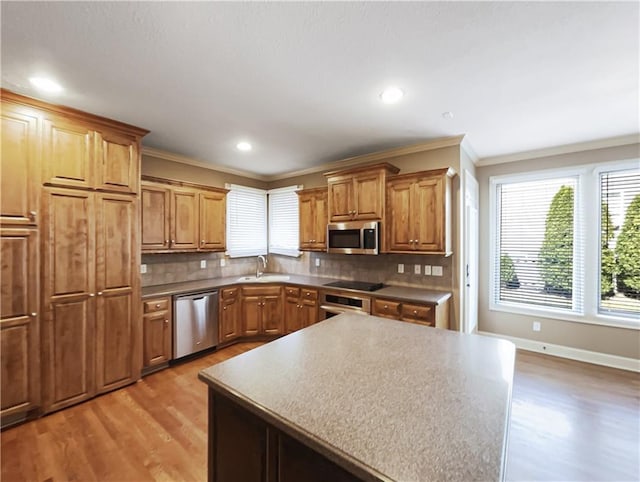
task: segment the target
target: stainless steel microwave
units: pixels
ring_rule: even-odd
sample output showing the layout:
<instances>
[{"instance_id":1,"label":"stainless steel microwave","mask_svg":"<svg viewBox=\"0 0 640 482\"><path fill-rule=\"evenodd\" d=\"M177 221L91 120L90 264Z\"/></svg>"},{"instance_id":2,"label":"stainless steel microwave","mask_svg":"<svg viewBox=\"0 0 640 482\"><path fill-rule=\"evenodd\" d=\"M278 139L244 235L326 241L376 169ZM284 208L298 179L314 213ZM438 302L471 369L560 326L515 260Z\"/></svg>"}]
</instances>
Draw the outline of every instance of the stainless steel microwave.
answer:
<instances>
[{"instance_id":1,"label":"stainless steel microwave","mask_svg":"<svg viewBox=\"0 0 640 482\"><path fill-rule=\"evenodd\" d=\"M352 222L327 224L327 241L328 243L327 252L332 253L377 255L379 252L379 222L361 222L356 221Z\"/></svg>"}]
</instances>

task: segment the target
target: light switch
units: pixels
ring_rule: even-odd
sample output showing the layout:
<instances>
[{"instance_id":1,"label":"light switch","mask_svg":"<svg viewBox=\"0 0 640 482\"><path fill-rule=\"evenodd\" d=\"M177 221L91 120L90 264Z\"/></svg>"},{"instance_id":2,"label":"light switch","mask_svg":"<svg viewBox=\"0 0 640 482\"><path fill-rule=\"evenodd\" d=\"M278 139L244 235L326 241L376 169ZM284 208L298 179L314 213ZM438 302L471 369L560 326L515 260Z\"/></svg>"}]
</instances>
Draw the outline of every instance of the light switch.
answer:
<instances>
[{"instance_id":1,"label":"light switch","mask_svg":"<svg viewBox=\"0 0 640 482\"><path fill-rule=\"evenodd\" d=\"M404 272L404 264L398 264L398 269L397 267L398 273L403 274Z\"/></svg>"},{"instance_id":2,"label":"light switch","mask_svg":"<svg viewBox=\"0 0 640 482\"><path fill-rule=\"evenodd\" d=\"M443 276L443 267L441 266L432 266L432 275L435 276Z\"/></svg>"},{"instance_id":3,"label":"light switch","mask_svg":"<svg viewBox=\"0 0 640 482\"><path fill-rule=\"evenodd\" d=\"M141 264L140 267L140 273L143 274L147 273L147 265L145 264Z\"/></svg>"},{"instance_id":4,"label":"light switch","mask_svg":"<svg viewBox=\"0 0 640 482\"><path fill-rule=\"evenodd\" d=\"M220 267L224 267L226 266L226 262L225 258L220 258Z\"/></svg>"},{"instance_id":5,"label":"light switch","mask_svg":"<svg viewBox=\"0 0 640 482\"><path fill-rule=\"evenodd\" d=\"M205 260L201 260L200 263L200 267L201 269L205 269L207 266L207 261Z\"/></svg>"},{"instance_id":6,"label":"light switch","mask_svg":"<svg viewBox=\"0 0 640 482\"><path fill-rule=\"evenodd\" d=\"M432 269L431 265L424 265L424 275L426 276L430 276L432 273Z\"/></svg>"},{"instance_id":7,"label":"light switch","mask_svg":"<svg viewBox=\"0 0 640 482\"><path fill-rule=\"evenodd\" d=\"M421 274L421 265L417 264L416 264L414 266L414 274L418 274L417 275Z\"/></svg>"},{"instance_id":8,"label":"light switch","mask_svg":"<svg viewBox=\"0 0 640 482\"><path fill-rule=\"evenodd\" d=\"M315 258L315 266L318 267L320 266L321 262L320 263L320 258Z\"/></svg>"}]
</instances>

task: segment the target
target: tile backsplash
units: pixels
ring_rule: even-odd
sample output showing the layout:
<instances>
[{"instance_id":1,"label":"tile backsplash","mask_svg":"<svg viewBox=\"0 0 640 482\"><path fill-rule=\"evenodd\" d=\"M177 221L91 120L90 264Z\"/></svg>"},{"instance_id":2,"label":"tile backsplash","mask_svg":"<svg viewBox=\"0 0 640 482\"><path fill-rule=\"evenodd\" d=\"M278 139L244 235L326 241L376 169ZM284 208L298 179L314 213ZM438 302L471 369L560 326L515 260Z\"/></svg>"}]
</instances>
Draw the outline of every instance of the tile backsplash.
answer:
<instances>
[{"instance_id":1,"label":"tile backsplash","mask_svg":"<svg viewBox=\"0 0 640 482\"><path fill-rule=\"evenodd\" d=\"M413 286L441 290L452 290L452 257L445 257L434 255L413 255L385 254L376 256L358 255L346 255L306 252L299 257L290 257L278 255L269 255L266 272L272 272L326 277L374 282L383 282L396 285ZM143 287L178 282L223 277L256 274L256 257L242 258L228 258L222 253L172 253L170 254L142 254L142 263L147 265L147 272L141 275ZM425 265L443 267L443 276L427 276L423 274ZM404 274L398 274L398 264L404 264ZM414 274L414 265L420 265L420 274ZM200 268L201 260L206 260L207 268ZM225 267L220 266L220 259L225 259ZM320 266L315 266L318 259Z\"/></svg>"}]
</instances>

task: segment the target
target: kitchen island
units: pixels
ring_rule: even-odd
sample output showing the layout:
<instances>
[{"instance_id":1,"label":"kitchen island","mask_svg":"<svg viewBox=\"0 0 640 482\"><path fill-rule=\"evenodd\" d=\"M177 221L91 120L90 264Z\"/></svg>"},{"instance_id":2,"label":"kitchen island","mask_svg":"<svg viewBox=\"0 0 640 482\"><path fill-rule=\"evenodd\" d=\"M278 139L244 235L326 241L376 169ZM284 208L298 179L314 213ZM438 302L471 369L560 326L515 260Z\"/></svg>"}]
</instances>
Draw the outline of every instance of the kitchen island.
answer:
<instances>
[{"instance_id":1,"label":"kitchen island","mask_svg":"<svg viewBox=\"0 0 640 482\"><path fill-rule=\"evenodd\" d=\"M370 316L344 314L324 321L201 371L198 377L209 386L209 480L218 482L237 481L302 481L378 480L417 481L448 480L499 480L503 479L515 354L515 346L509 342L477 335L467 335Z\"/></svg>"}]
</instances>

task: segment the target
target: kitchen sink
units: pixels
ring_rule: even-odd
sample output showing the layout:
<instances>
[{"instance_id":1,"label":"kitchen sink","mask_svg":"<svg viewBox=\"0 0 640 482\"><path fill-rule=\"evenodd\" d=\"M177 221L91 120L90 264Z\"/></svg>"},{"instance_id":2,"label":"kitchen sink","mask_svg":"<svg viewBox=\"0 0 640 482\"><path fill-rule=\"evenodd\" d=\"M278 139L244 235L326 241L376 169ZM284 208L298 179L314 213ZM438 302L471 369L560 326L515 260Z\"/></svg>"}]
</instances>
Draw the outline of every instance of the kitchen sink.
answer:
<instances>
[{"instance_id":1,"label":"kitchen sink","mask_svg":"<svg viewBox=\"0 0 640 482\"><path fill-rule=\"evenodd\" d=\"M239 278L238 281L243 282L255 282L262 283L275 282L279 282L286 281L290 279L290 275L272 274L264 274L260 277L252 276L244 276Z\"/></svg>"}]
</instances>

